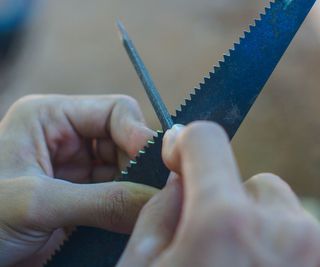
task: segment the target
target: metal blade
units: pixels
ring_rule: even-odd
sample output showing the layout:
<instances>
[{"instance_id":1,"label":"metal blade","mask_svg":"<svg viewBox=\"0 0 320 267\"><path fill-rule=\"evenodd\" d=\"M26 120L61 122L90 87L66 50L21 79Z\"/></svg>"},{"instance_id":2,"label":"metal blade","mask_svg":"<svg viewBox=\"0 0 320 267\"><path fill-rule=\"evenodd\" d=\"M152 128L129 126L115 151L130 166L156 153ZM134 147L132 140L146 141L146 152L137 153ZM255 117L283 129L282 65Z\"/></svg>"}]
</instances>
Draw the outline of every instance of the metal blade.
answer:
<instances>
[{"instance_id":1,"label":"metal blade","mask_svg":"<svg viewBox=\"0 0 320 267\"><path fill-rule=\"evenodd\" d=\"M234 46L219 64L200 85L190 96L190 100L185 100L185 104L181 105L181 109L176 111L173 121L180 124L187 124L196 120L208 120L217 122L224 127L231 139L234 135L270 76L312 7L316 0L278 0L271 2L269 7L265 8L265 13L260 15L260 20L255 20L255 26L250 26L250 32L245 32L243 37ZM168 172L161 160L161 142L162 134L155 141L156 145L148 147L146 155L142 155L137 160L137 164L130 166L121 179L146 184L161 188L165 184Z\"/></svg>"},{"instance_id":2,"label":"metal blade","mask_svg":"<svg viewBox=\"0 0 320 267\"><path fill-rule=\"evenodd\" d=\"M244 38L240 38L240 42L235 44L233 49L229 50L229 55L225 55L223 61L220 61L218 67L214 67L214 72L209 73L209 77L204 79L204 83L200 84L200 88L195 90L195 94L191 94L191 100L187 100L185 105L181 105L181 111L177 111L173 121L176 123L186 124L195 120L210 120L221 124L232 138L267 81L307 15L314 4L316 0L277 0L271 3L269 7L265 9L265 13L261 15L261 20L255 20L255 26L250 26L250 32L244 32Z\"/></svg>"},{"instance_id":3,"label":"metal blade","mask_svg":"<svg viewBox=\"0 0 320 267\"><path fill-rule=\"evenodd\" d=\"M231 139L232 138L285 51L316 0L275 0L265 11L260 20L255 22L255 26L250 26L250 32L245 33L244 38L240 38L240 43L236 44L230 51L230 55L225 56L219 67L215 67L213 72L204 81L191 97L173 117L175 123L186 124L195 120L209 120L219 122L227 131ZM70 239L62 249L46 266L88 267L93 266L97 267L114 266L125 248L127 237L97 229L85 227L80 229L72 235ZM161 160L161 148L163 133L159 133L158 137L147 147L123 174L121 180L125 180L147 184L161 188L165 183L168 175L168 171Z\"/></svg>"},{"instance_id":4,"label":"metal blade","mask_svg":"<svg viewBox=\"0 0 320 267\"><path fill-rule=\"evenodd\" d=\"M173 122L171 117L160 95L158 90L155 85L150 74L140 56L134 44L125 28L123 24L120 20L117 20L117 25L123 45L135 69L149 99L158 117L162 127L162 129L166 130L172 128Z\"/></svg>"}]
</instances>

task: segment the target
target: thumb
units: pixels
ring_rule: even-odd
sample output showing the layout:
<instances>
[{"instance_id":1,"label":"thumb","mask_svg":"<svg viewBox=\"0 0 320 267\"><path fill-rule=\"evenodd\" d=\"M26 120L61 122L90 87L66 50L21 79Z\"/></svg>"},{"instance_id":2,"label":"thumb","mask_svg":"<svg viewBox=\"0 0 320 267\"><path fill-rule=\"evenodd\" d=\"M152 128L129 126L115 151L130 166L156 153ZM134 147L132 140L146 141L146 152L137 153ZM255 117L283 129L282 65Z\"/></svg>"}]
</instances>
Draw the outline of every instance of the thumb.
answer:
<instances>
[{"instance_id":1,"label":"thumb","mask_svg":"<svg viewBox=\"0 0 320 267\"><path fill-rule=\"evenodd\" d=\"M40 223L46 228L55 229L60 227L80 225L96 227L105 229L116 232L127 233L131 232L141 209L144 205L158 190L144 185L122 182L113 182L97 184L75 184L61 180L53 179L48 179L46 183L45 189L40 192L41 196L38 201L41 206L37 208L39 211L35 213L41 215Z\"/></svg>"}]
</instances>

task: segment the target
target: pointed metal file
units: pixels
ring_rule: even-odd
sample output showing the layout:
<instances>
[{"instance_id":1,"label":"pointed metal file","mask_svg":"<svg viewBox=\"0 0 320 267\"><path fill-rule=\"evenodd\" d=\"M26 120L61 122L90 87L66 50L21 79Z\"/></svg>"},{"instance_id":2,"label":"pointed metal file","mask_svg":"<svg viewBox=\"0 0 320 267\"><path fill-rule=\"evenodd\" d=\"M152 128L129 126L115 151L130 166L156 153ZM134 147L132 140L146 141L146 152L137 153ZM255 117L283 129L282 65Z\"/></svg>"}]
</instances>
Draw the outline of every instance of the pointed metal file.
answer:
<instances>
[{"instance_id":1,"label":"pointed metal file","mask_svg":"<svg viewBox=\"0 0 320 267\"><path fill-rule=\"evenodd\" d=\"M134 67L141 81L157 115L160 121L161 125L164 130L170 129L173 125L173 121L152 79L140 56L128 34L124 26L120 20L117 20L117 24L123 44Z\"/></svg>"}]
</instances>

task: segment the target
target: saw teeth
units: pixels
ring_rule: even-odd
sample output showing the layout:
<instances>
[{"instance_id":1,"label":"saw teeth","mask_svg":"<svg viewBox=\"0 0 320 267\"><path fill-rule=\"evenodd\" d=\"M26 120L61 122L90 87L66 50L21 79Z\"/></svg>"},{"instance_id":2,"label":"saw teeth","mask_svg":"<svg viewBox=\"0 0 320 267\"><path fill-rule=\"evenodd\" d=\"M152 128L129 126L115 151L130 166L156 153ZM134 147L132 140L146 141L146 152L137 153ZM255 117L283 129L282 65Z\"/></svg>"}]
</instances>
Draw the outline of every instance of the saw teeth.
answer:
<instances>
[{"instance_id":1,"label":"saw teeth","mask_svg":"<svg viewBox=\"0 0 320 267\"><path fill-rule=\"evenodd\" d=\"M210 80L214 78L216 74L226 63L237 50L240 45L244 42L261 22L261 21L272 8L276 3L276 2L281 0L270 0L268 4L265 8L263 13L260 13L259 18L261 19L255 19L254 21L254 25L249 25L249 30L245 30L242 34L244 35L239 38L239 41L234 43L232 48L228 51L228 54L223 55L223 59L219 61L219 65L213 67L213 72L212 70L209 74L209 78L204 78L204 82L200 82L199 84L200 90L199 88L195 88L194 94L190 97L192 98L196 96L201 91ZM181 104L180 106L175 112L174 118L178 118L184 111L189 102L185 101L187 103L185 104Z\"/></svg>"},{"instance_id":2,"label":"saw teeth","mask_svg":"<svg viewBox=\"0 0 320 267\"><path fill-rule=\"evenodd\" d=\"M218 63L219 67L222 67L225 63L225 59L223 55L224 60L223 58L223 60L219 60Z\"/></svg>"},{"instance_id":3,"label":"saw teeth","mask_svg":"<svg viewBox=\"0 0 320 267\"><path fill-rule=\"evenodd\" d=\"M181 104L181 110L187 105L183 104L185 103Z\"/></svg>"},{"instance_id":4,"label":"saw teeth","mask_svg":"<svg viewBox=\"0 0 320 267\"><path fill-rule=\"evenodd\" d=\"M229 50L229 53L231 57L231 53L235 52L238 48L240 46L240 42L236 42L235 44L234 42L233 48Z\"/></svg>"},{"instance_id":5,"label":"saw teeth","mask_svg":"<svg viewBox=\"0 0 320 267\"><path fill-rule=\"evenodd\" d=\"M200 89L199 88L195 88L194 91L194 95L196 95L199 91L200 93ZM210 72L210 76L211 78L211 74Z\"/></svg>"},{"instance_id":6,"label":"saw teeth","mask_svg":"<svg viewBox=\"0 0 320 267\"><path fill-rule=\"evenodd\" d=\"M153 167L152 162L159 162L159 154L157 150L155 150L159 148L159 142L161 142L163 135L154 138L153 141L149 141L147 146L142 150L140 150L134 165L128 167L126 171L122 171L122 178L126 178L134 180L130 175L135 175L135 170L141 171L140 166L144 167L149 164ZM162 178L163 171L162 167L158 168L159 166L155 165L155 167L149 169L149 174L159 177L164 180L167 176ZM285 0L276 0L271 2L270 3L270 7L265 8L265 14L261 14L260 17L262 20L276 3L285 5ZM181 118L187 113L182 114L187 106L183 104L180 106L181 110L176 110L176 115L171 117L176 118L174 121L181 122ZM229 56L232 56L237 50L240 44L246 41L242 36L239 43L234 43L234 48L229 50ZM215 71L209 74L211 79L215 79L217 71L220 69L220 75L222 69L216 66L212 69ZM198 96L201 96L199 87L194 90L194 94L189 97L194 98ZM256 28L250 26L250 32L245 32L245 36L249 35ZM259 20L255 20L255 24L256 26L263 22ZM228 56L224 56L224 62L229 61ZM206 87L206 83L201 83L200 88ZM209 82L209 80L205 78L205 82ZM147 159L148 153L150 153L150 157ZM187 105L190 102L185 101ZM219 65L223 67L222 63ZM156 159L156 161L153 160ZM145 171L145 169L142 170Z\"/></svg>"},{"instance_id":7,"label":"saw teeth","mask_svg":"<svg viewBox=\"0 0 320 267\"><path fill-rule=\"evenodd\" d=\"M210 79L211 78L205 77L204 79L204 83L207 83Z\"/></svg>"},{"instance_id":8,"label":"saw teeth","mask_svg":"<svg viewBox=\"0 0 320 267\"><path fill-rule=\"evenodd\" d=\"M236 43L232 46L234 47L228 50L229 56L231 58L240 45L239 43Z\"/></svg>"},{"instance_id":9,"label":"saw teeth","mask_svg":"<svg viewBox=\"0 0 320 267\"><path fill-rule=\"evenodd\" d=\"M256 26L257 24L258 23L262 21L260 20L263 20L266 15L266 10L268 9L265 9L264 13L261 13L258 20L257 18L256 21Z\"/></svg>"},{"instance_id":10,"label":"saw teeth","mask_svg":"<svg viewBox=\"0 0 320 267\"><path fill-rule=\"evenodd\" d=\"M155 144L155 141L158 136L163 134L163 131L161 130L157 130L157 136L155 136L150 140L148 140L146 146L142 149L138 151L138 155L136 156L134 160L130 160L128 165L125 170L121 171L122 178L128 177L129 172L132 167L138 164L142 156L146 154L149 147Z\"/></svg>"},{"instance_id":11,"label":"saw teeth","mask_svg":"<svg viewBox=\"0 0 320 267\"><path fill-rule=\"evenodd\" d=\"M77 228L75 227L68 233L68 237L67 235L66 237L58 246L49 257L50 258L45 259L45 261L43 261L43 265L42 265L43 267L47 266L47 265L54 257L57 253L61 251L61 250L65 244L70 238L77 230Z\"/></svg>"},{"instance_id":12,"label":"saw teeth","mask_svg":"<svg viewBox=\"0 0 320 267\"><path fill-rule=\"evenodd\" d=\"M226 63L230 61L232 56L238 50L240 45L245 42L248 37L255 29L259 24L263 18L269 11L276 2L281 0L272 0L269 2L269 6L265 7L264 12L259 15L260 19L254 19L254 25L249 25L249 31L244 31L243 36L240 37L238 41L233 44L233 48L229 49L228 54L223 55L223 59L219 61L218 66L214 66L212 71L210 71L208 77L205 77L203 81L199 83L199 87L196 87L189 95L175 112L175 113L172 117L174 121L179 121L179 119L183 114L188 105L192 102L192 100L196 98L198 94L206 88L207 83L211 82L212 79L214 79L218 72L224 67ZM136 164L139 163L139 158L144 155L148 151L148 147L154 145L155 143L154 139L147 142L147 147L139 152L139 154L136 160ZM130 172L131 165L126 169ZM160 133L162 132L157 132Z\"/></svg>"},{"instance_id":13,"label":"saw teeth","mask_svg":"<svg viewBox=\"0 0 320 267\"><path fill-rule=\"evenodd\" d=\"M257 27L261 22L261 17L260 15L260 19L255 19L254 22L255 27Z\"/></svg>"},{"instance_id":14,"label":"saw teeth","mask_svg":"<svg viewBox=\"0 0 320 267\"><path fill-rule=\"evenodd\" d=\"M223 60L220 62L222 62L221 65L222 66L228 62L230 58L230 55L224 54L223 56ZM210 71L210 78L212 74Z\"/></svg>"},{"instance_id":15,"label":"saw teeth","mask_svg":"<svg viewBox=\"0 0 320 267\"><path fill-rule=\"evenodd\" d=\"M144 183L144 182L139 171L140 171L141 165L146 159L148 163L148 167L149 166L153 164L153 162L149 160L148 162L147 157L147 155L153 151L154 151L154 147L162 143L162 139L164 134L163 131L157 131L158 135L153 137L153 139L148 141L147 144L142 151L140 151L136 158L132 161L130 161L130 165L120 174L122 175L115 180L118 181L129 181L133 182ZM152 186L155 186L159 188L161 188L165 185L160 179L158 183L158 184ZM151 179L156 179L158 178L156 176L152 176L153 174L150 175L146 177L156 177ZM145 182L147 185L148 183L145 180ZM139 174L136 174L138 170Z\"/></svg>"}]
</instances>

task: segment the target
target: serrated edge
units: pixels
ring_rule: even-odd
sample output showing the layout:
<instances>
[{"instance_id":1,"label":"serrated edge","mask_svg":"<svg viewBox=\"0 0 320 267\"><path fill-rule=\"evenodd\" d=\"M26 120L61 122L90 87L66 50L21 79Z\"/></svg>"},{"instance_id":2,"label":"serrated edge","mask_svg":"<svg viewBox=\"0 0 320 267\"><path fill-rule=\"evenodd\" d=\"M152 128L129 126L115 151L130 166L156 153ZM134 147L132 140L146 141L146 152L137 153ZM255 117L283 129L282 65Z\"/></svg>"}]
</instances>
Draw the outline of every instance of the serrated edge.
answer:
<instances>
[{"instance_id":1,"label":"serrated edge","mask_svg":"<svg viewBox=\"0 0 320 267\"><path fill-rule=\"evenodd\" d=\"M239 37L238 41L234 42L232 46L223 56L218 62L216 66L215 64L212 69L207 76L204 77L202 81L200 81L199 85L189 92L180 106L176 109L174 114L171 116L174 120L179 117L180 113L182 113L188 104L203 90L206 83L210 80L214 79L217 72L218 72L222 69L223 65L227 63L228 61L236 51L238 46L240 46L244 41L248 39L255 29L267 14L267 13L271 11L276 2L281 0L270 0L264 8L263 12L258 15L259 17L253 19L253 24L249 24L248 29L244 30L242 35Z\"/></svg>"},{"instance_id":2,"label":"serrated edge","mask_svg":"<svg viewBox=\"0 0 320 267\"><path fill-rule=\"evenodd\" d=\"M147 155L148 150L155 144L158 139L164 132L162 130L158 130L156 131L157 135L152 137L152 139L149 139L143 149L139 150L134 160L130 160L129 163L125 169L121 171L121 177L120 177L115 180L120 181L123 179L126 179L129 175L130 169L135 166L138 165L142 158L143 157L146 155Z\"/></svg>"},{"instance_id":3,"label":"serrated edge","mask_svg":"<svg viewBox=\"0 0 320 267\"><path fill-rule=\"evenodd\" d=\"M42 264L43 267L45 267L52 261L56 254L60 252L63 246L69 241L71 236L75 233L76 233L78 228L77 227L73 227L69 233L65 238L66 239L62 240L60 244L56 247L51 255L46 259L45 260Z\"/></svg>"},{"instance_id":4,"label":"serrated edge","mask_svg":"<svg viewBox=\"0 0 320 267\"><path fill-rule=\"evenodd\" d=\"M179 105L172 117L177 118L180 112L182 113L187 104L201 92L205 84L206 80L214 79L216 73L221 70L224 64L231 58L232 54L236 52L238 46L240 46L243 41L246 40L258 25L272 8L278 0L270 0L266 5L263 12L259 14L259 18L255 18L252 24L249 25L249 30L243 30L243 36L240 36L238 41L234 43L232 47L224 54L222 59L218 61L218 64L213 66L213 71L210 71L208 75L203 78L203 81L200 82L198 87L196 87L187 94L189 95L185 98L183 103ZM161 135L164 131L157 131L158 135L153 137L152 139L148 140L147 145L142 149L138 151L137 155L134 160L129 162L129 164L126 169L121 171L121 176L118 180L124 179L128 176L131 168L139 163L141 158L145 155L147 155L147 152L154 144L159 137L159 132ZM71 236L73 234L77 231L77 227L59 246L49 258L45 261L44 266L49 263L52 259L61 249Z\"/></svg>"}]
</instances>

